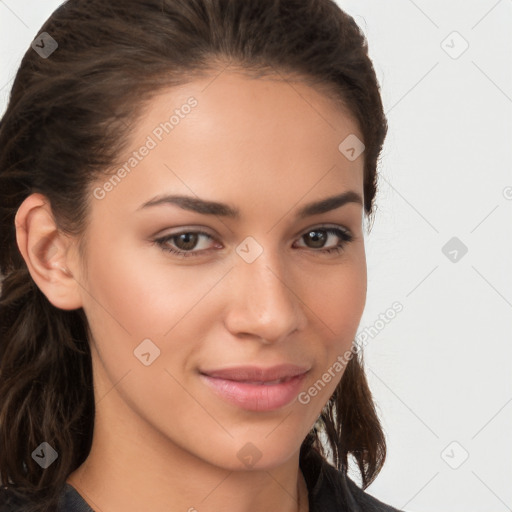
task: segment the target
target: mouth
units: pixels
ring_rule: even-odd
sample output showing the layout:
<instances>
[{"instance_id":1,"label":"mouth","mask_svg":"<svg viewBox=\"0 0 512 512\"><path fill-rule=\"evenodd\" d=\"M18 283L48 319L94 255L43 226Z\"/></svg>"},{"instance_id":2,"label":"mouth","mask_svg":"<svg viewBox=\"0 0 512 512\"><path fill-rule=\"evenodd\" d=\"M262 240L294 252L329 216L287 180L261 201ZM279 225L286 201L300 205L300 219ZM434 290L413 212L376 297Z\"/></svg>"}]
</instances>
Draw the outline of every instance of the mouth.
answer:
<instances>
[{"instance_id":1,"label":"mouth","mask_svg":"<svg viewBox=\"0 0 512 512\"><path fill-rule=\"evenodd\" d=\"M216 395L235 406L250 411L271 411L286 406L296 399L305 378L311 368L288 364L284 364L268 368L249 366L200 371L200 378Z\"/></svg>"}]
</instances>

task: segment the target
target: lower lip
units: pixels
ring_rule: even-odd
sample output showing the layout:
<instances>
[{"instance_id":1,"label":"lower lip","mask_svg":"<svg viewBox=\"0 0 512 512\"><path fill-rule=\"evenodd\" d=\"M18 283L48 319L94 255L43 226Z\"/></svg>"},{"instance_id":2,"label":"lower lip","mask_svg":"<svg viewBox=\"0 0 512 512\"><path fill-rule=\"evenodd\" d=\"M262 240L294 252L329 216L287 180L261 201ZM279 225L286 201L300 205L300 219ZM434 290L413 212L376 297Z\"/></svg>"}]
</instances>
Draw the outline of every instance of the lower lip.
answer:
<instances>
[{"instance_id":1,"label":"lower lip","mask_svg":"<svg viewBox=\"0 0 512 512\"><path fill-rule=\"evenodd\" d=\"M212 377L202 374L200 376L206 384L210 386L216 393L229 402L243 409L251 411L270 411L278 409L290 403L297 397L305 377L306 373L296 376L285 382L269 385L258 385Z\"/></svg>"}]
</instances>

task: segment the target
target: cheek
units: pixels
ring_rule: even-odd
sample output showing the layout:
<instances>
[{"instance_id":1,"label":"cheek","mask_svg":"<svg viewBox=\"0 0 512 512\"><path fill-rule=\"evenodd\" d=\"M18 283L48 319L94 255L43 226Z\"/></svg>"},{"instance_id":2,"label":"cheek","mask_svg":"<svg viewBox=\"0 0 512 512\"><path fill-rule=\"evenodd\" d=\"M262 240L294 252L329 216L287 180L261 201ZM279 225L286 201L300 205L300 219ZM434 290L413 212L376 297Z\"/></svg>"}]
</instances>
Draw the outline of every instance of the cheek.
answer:
<instances>
[{"instance_id":1,"label":"cheek","mask_svg":"<svg viewBox=\"0 0 512 512\"><path fill-rule=\"evenodd\" d=\"M138 252L133 247L126 251L116 250L116 244L109 244L108 250L92 255L86 293L84 299L92 323L101 323L103 328L120 332L126 338L127 334L134 340L146 337L162 337L182 318L199 302L201 298L215 282L215 275L201 279L190 269L186 269L160 261L157 265L148 256L152 251L157 252L159 248L146 248Z\"/></svg>"},{"instance_id":2,"label":"cheek","mask_svg":"<svg viewBox=\"0 0 512 512\"><path fill-rule=\"evenodd\" d=\"M333 393L342 376L351 357L354 342L366 302L367 284L366 262L363 254L359 252L357 256L343 264L330 269L330 277L320 280L321 288L315 287L315 293L311 293L309 298L314 314L310 316L316 324L309 327L319 333L317 338L322 348L317 351L317 365L313 374L308 382L303 397L313 412L313 416L319 414L323 405Z\"/></svg>"},{"instance_id":3,"label":"cheek","mask_svg":"<svg viewBox=\"0 0 512 512\"><path fill-rule=\"evenodd\" d=\"M159 248L145 249L139 253L132 248L126 251L116 250L116 244L111 244L108 251L91 255L88 290L84 297L84 308L98 355L104 371L108 373L110 380L117 382L130 369L130 378L142 383L151 375L148 385L154 385L153 379L158 375L168 389L170 376L164 370L178 374L183 372L183 366L188 368L190 356L208 333L201 325L214 317L211 302L204 299L219 280L218 272L206 271L201 273L191 267L187 268L162 260L149 263L148 253ZM148 368L136 357L150 351L152 362ZM178 397L180 390L175 390Z\"/></svg>"},{"instance_id":4,"label":"cheek","mask_svg":"<svg viewBox=\"0 0 512 512\"><path fill-rule=\"evenodd\" d=\"M352 349L366 300L366 275L365 268L359 266L348 272L333 272L332 279L325 283L324 292L314 296L314 311L315 325L309 328L322 333L317 336L318 344L316 351L316 367L297 398L298 404L306 411L308 420L312 425L335 390L340 381L353 354Z\"/></svg>"},{"instance_id":5,"label":"cheek","mask_svg":"<svg viewBox=\"0 0 512 512\"><path fill-rule=\"evenodd\" d=\"M337 332L336 327L343 327L358 323L363 311L366 299L366 286L360 274L351 274L349 275L333 276L328 282L323 294L319 294L316 304L318 304L317 309L321 312L321 316L333 331Z\"/></svg>"},{"instance_id":6,"label":"cheek","mask_svg":"<svg viewBox=\"0 0 512 512\"><path fill-rule=\"evenodd\" d=\"M351 343L355 335L366 303L367 283L366 263L363 255L359 258L355 258L347 263L331 268L322 279L317 281L317 287L311 288L308 299L319 323L324 324L325 341L339 348Z\"/></svg>"}]
</instances>

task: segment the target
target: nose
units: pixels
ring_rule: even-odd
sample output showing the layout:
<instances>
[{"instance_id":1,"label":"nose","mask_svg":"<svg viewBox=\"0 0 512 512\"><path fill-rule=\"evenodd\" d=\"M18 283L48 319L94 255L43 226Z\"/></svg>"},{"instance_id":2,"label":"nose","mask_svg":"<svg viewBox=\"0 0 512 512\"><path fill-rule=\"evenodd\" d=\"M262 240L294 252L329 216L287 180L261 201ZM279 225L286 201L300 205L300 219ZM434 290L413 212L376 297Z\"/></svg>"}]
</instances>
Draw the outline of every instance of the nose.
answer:
<instances>
[{"instance_id":1,"label":"nose","mask_svg":"<svg viewBox=\"0 0 512 512\"><path fill-rule=\"evenodd\" d=\"M300 297L300 291L292 276L291 272L287 270L280 259L268 250L264 250L262 254L250 264L241 259L235 263L235 267L230 273L230 278L227 284L231 291L227 293L229 298L228 311L225 321L226 328L235 336L242 337L254 337L267 344L277 343L289 337L294 331L304 329L306 322L306 316L304 312L304 297Z\"/></svg>"}]
</instances>

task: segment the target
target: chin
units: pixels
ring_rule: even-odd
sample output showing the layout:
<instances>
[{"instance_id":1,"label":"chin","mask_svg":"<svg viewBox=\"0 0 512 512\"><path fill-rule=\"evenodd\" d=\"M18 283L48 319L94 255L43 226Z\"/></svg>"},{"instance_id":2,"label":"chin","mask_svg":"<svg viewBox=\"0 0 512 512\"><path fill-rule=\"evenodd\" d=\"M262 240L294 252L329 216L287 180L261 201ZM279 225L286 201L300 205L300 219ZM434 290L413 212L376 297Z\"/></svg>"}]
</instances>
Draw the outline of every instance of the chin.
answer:
<instances>
[{"instance_id":1,"label":"chin","mask_svg":"<svg viewBox=\"0 0 512 512\"><path fill-rule=\"evenodd\" d=\"M228 470L235 471L248 471L271 470L284 464L291 458L299 452L302 441L302 439L298 440L288 437L284 439L280 436L273 434L269 434L268 430L256 440L256 436L245 436L243 440L233 441L232 445L224 448L219 448L219 456L215 457L215 464ZM271 438L275 435L274 439Z\"/></svg>"}]
</instances>

